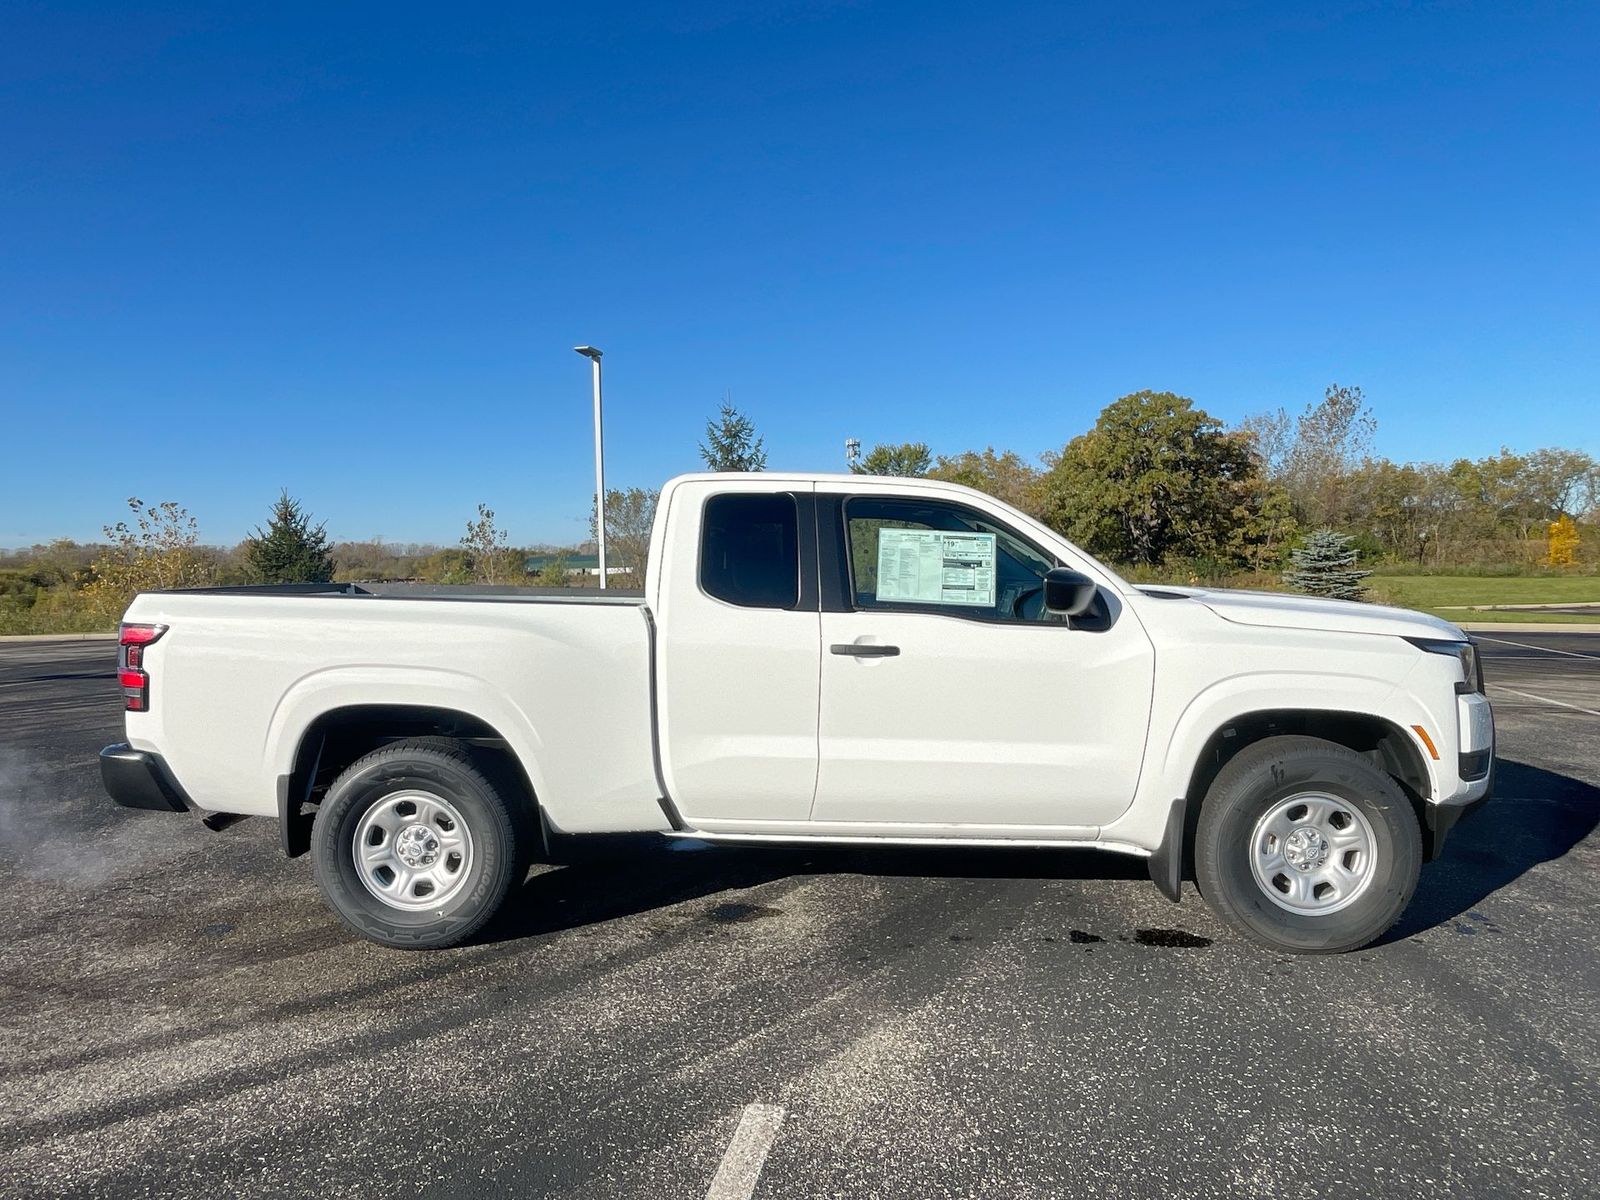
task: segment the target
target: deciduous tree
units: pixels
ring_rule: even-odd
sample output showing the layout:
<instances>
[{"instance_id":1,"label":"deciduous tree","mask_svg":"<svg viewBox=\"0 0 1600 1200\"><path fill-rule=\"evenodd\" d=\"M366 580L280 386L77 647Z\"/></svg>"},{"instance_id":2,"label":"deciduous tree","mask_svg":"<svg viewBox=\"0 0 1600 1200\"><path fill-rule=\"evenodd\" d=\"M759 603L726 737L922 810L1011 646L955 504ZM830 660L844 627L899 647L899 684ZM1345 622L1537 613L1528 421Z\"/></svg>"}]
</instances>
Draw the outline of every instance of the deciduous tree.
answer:
<instances>
[{"instance_id":1,"label":"deciduous tree","mask_svg":"<svg viewBox=\"0 0 1600 1200\"><path fill-rule=\"evenodd\" d=\"M652 489L631 488L624 490L606 490L606 535L608 566L621 569L616 580L622 587L642 587L647 569L651 534L659 493ZM598 537L598 526L591 506L590 528L592 537Z\"/></svg>"},{"instance_id":2,"label":"deciduous tree","mask_svg":"<svg viewBox=\"0 0 1600 1200\"><path fill-rule=\"evenodd\" d=\"M198 524L185 508L172 500L150 505L133 496L127 502L133 516L133 526L123 520L102 529L111 544L94 564L94 579L87 590L92 607L103 616L112 619L120 615L136 593L156 589L206 586L216 582L217 564L214 556L199 546Z\"/></svg>"},{"instance_id":3,"label":"deciduous tree","mask_svg":"<svg viewBox=\"0 0 1600 1200\"><path fill-rule=\"evenodd\" d=\"M1048 523L1092 552L1120 563L1158 564L1168 556L1215 557L1237 554L1253 520L1260 515L1263 493L1249 439L1226 431L1221 422L1194 407L1190 399L1169 393L1144 391L1122 397L1103 410L1093 428L1046 458L1048 469L1041 486L1041 511Z\"/></svg>"},{"instance_id":4,"label":"deciduous tree","mask_svg":"<svg viewBox=\"0 0 1600 1200\"><path fill-rule=\"evenodd\" d=\"M468 523L466 532L459 544L467 554L474 582L492 585L504 581L511 572L510 554L507 544L507 533L496 525L494 512L482 503L477 506L477 519Z\"/></svg>"},{"instance_id":5,"label":"deciduous tree","mask_svg":"<svg viewBox=\"0 0 1600 1200\"><path fill-rule=\"evenodd\" d=\"M922 477L929 475L932 465L931 451L925 443L910 442L894 444L878 444L852 467L854 473L879 476Z\"/></svg>"},{"instance_id":6,"label":"deciduous tree","mask_svg":"<svg viewBox=\"0 0 1600 1200\"><path fill-rule=\"evenodd\" d=\"M1557 518L1561 515L1577 517L1594 510L1600 503L1600 464L1587 452L1547 447L1524 455L1520 479L1529 507Z\"/></svg>"},{"instance_id":7,"label":"deciduous tree","mask_svg":"<svg viewBox=\"0 0 1600 1200\"><path fill-rule=\"evenodd\" d=\"M1547 533L1547 543L1546 564L1555 567L1573 567L1576 563L1576 556L1580 541L1577 525L1570 516L1563 515L1549 526Z\"/></svg>"},{"instance_id":8,"label":"deciduous tree","mask_svg":"<svg viewBox=\"0 0 1600 1200\"><path fill-rule=\"evenodd\" d=\"M1284 486L1294 502L1298 515L1309 523L1324 524L1343 516L1342 501L1344 479L1369 453L1377 424L1360 388L1330 384L1321 403L1309 404L1293 424L1283 408L1246 419L1239 428L1253 439L1254 449L1268 478Z\"/></svg>"},{"instance_id":9,"label":"deciduous tree","mask_svg":"<svg viewBox=\"0 0 1600 1200\"><path fill-rule=\"evenodd\" d=\"M929 477L972 487L1030 514L1037 515L1040 500L1039 487L1043 472L1013 451L997 453L992 446L982 451L967 451L951 456L941 455L928 473Z\"/></svg>"}]
</instances>

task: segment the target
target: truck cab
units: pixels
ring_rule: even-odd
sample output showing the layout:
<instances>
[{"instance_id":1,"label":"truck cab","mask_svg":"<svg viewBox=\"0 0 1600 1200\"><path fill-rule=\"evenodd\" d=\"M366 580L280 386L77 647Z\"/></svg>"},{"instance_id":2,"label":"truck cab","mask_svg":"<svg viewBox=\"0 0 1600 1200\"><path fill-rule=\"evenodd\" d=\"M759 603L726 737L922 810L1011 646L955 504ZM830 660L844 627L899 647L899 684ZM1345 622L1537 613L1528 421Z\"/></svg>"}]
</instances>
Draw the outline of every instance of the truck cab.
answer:
<instances>
[{"instance_id":1,"label":"truck cab","mask_svg":"<svg viewBox=\"0 0 1600 1200\"><path fill-rule=\"evenodd\" d=\"M646 585L660 618L660 722L670 789L697 830L799 832L815 836L1089 839L1128 808L1136 793L1152 697L1155 651L1143 625L1127 611L1116 580L1095 563L950 486L852 477L796 482L786 491L759 478L678 481L662 498L664 543ZM1087 576L1095 589L1095 610L1074 618L1050 611L1045 602L1045 577L1063 567Z\"/></svg>"}]
</instances>

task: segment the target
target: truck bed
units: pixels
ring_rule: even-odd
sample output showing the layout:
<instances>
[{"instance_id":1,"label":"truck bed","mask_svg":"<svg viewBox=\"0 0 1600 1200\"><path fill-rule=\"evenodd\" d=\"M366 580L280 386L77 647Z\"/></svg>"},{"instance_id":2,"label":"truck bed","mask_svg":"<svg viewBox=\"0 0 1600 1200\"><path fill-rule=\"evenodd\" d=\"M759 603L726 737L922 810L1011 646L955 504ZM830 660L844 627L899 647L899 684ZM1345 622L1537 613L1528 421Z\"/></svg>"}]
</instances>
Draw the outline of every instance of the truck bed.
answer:
<instances>
[{"instance_id":1,"label":"truck bed","mask_svg":"<svg viewBox=\"0 0 1600 1200\"><path fill-rule=\"evenodd\" d=\"M244 813L275 814L281 781L293 772L303 746L329 714L369 707L435 709L470 714L518 753L550 824L574 832L668 828L660 808L651 717L653 629L641 595L571 589L464 590L447 594L418 592L415 585L312 585L152 592L137 597L125 619L170 627L149 650L150 711L127 717L130 745L164 752L175 777L197 805Z\"/></svg>"}]
</instances>

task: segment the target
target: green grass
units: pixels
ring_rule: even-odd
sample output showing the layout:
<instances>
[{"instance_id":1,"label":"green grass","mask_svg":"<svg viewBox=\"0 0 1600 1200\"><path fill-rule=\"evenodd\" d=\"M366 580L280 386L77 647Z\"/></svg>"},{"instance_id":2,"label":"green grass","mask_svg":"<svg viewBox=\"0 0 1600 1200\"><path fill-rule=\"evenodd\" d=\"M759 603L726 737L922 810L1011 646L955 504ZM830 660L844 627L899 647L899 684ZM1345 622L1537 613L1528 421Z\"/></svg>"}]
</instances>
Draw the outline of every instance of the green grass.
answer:
<instances>
[{"instance_id":1,"label":"green grass","mask_svg":"<svg viewBox=\"0 0 1600 1200\"><path fill-rule=\"evenodd\" d=\"M1545 604L1571 602L1600 603L1600 576L1522 576L1376 575L1367 581L1374 599L1404 607L1427 611L1456 622L1600 623L1600 614L1587 614L1497 611L1474 612L1472 606L1502 604Z\"/></svg>"},{"instance_id":2,"label":"green grass","mask_svg":"<svg viewBox=\"0 0 1600 1200\"><path fill-rule=\"evenodd\" d=\"M1600 603L1600 576L1552 576L1496 577L1423 575L1376 575L1367 581L1374 594L1382 593L1396 603L1412 607L1468 606L1494 604L1535 604L1569 602Z\"/></svg>"},{"instance_id":3,"label":"green grass","mask_svg":"<svg viewBox=\"0 0 1600 1200\"><path fill-rule=\"evenodd\" d=\"M1600 614L1556 613L1541 611L1511 612L1503 611L1477 611L1457 606L1425 610L1455 624L1593 624L1600 628Z\"/></svg>"}]
</instances>

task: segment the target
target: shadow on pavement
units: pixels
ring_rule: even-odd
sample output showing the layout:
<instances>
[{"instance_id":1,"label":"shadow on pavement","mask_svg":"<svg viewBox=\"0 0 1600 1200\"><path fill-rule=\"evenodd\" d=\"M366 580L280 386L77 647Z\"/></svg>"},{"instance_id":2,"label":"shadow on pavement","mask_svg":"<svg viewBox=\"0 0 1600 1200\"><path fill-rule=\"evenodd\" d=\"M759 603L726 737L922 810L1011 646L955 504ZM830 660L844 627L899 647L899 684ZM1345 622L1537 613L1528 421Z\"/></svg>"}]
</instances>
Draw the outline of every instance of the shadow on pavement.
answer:
<instances>
[{"instance_id":1,"label":"shadow on pavement","mask_svg":"<svg viewBox=\"0 0 1600 1200\"><path fill-rule=\"evenodd\" d=\"M675 842L652 835L617 835L569 840L558 846L555 865L530 877L502 916L476 942L499 942L564 931L754 887L794 875L859 874L877 876L1049 880L1076 879L1147 880L1144 861L1109 852L994 848L860 848L836 846L744 847ZM1454 830L1441 859L1426 867L1410 908L1382 942L1394 942L1467 916L1493 894L1539 864L1562 857L1600 824L1600 789L1571 777L1502 758L1497 762L1496 799Z\"/></svg>"},{"instance_id":2,"label":"shadow on pavement","mask_svg":"<svg viewBox=\"0 0 1600 1200\"><path fill-rule=\"evenodd\" d=\"M1394 942L1470 914L1488 898L1542 863L1562 857L1600 825L1600 788L1565 775L1505 759L1496 759L1495 798L1452 832L1439 859L1424 868L1416 895L1401 920L1382 941Z\"/></svg>"},{"instance_id":3,"label":"shadow on pavement","mask_svg":"<svg viewBox=\"0 0 1600 1200\"><path fill-rule=\"evenodd\" d=\"M803 846L749 847L673 841L654 835L615 835L571 840L557 848L555 866L531 876L503 913L475 942L495 942L553 933L635 915L689 901L742 890L792 876L852 874L891 877L1042 880L1085 879L1149 880L1144 860L1106 851L982 848Z\"/></svg>"}]
</instances>

